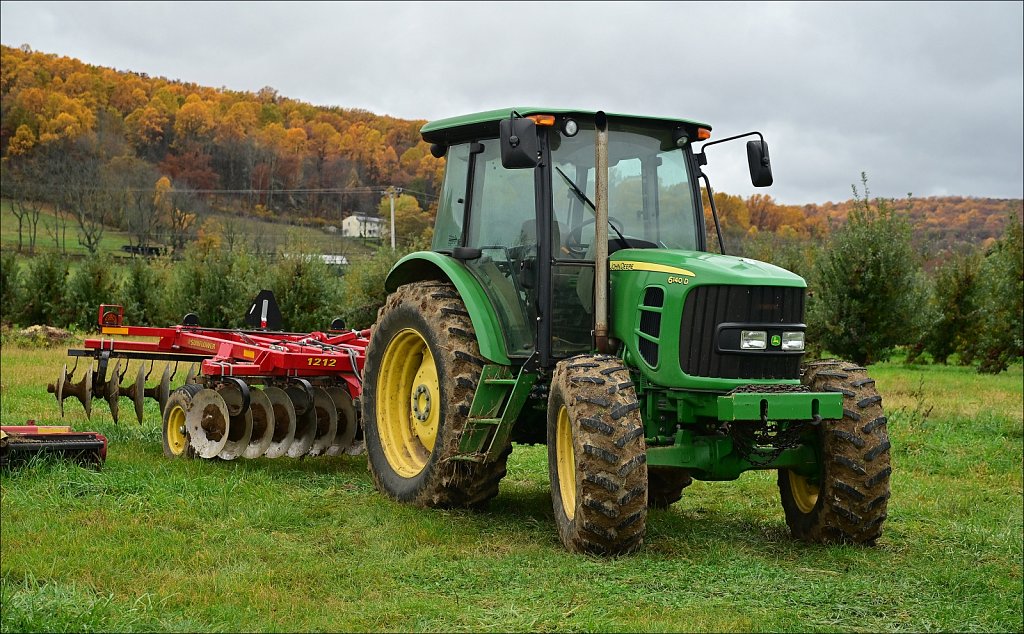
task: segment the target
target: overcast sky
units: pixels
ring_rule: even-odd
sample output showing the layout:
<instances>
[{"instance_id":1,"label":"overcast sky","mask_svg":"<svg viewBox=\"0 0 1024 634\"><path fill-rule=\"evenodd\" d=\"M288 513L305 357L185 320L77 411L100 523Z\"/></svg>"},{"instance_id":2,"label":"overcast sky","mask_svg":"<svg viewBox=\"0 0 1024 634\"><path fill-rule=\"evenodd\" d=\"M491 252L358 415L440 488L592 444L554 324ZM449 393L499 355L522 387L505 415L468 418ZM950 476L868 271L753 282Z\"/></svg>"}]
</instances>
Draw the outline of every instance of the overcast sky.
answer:
<instances>
[{"instance_id":1,"label":"overcast sky","mask_svg":"<svg viewBox=\"0 0 1024 634\"><path fill-rule=\"evenodd\" d=\"M762 191L750 187L742 141L708 149L709 171L715 190L738 194L768 193L784 204L846 200L865 170L872 194L887 197L949 195L1014 198L1024 197L1024 3L656 3L520 3L76 2L5 2L0 3L0 42L68 56L91 64L237 90L255 91L269 85L285 96L318 105L357 108L408 119L431 119L514 105L563 107L688 118L712 124L715 139L760 129L770 146L776 184Z\"/></svg>"}]
</instances>

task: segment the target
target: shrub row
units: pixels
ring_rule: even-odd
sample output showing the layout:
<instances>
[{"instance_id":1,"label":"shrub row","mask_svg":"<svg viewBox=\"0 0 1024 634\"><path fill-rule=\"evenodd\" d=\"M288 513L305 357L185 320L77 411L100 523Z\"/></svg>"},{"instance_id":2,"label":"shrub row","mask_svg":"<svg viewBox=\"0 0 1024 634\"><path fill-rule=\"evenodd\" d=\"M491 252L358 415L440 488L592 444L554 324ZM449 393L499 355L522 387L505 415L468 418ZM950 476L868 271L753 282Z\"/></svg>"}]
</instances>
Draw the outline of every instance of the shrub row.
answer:
<instances>
[{"instance_id":1,"label":"shrub row","mask_svg":"<svg viewBox=\"0 0 1024 634\"><path fill-rule=\"evenodd\" d=\"M229 250L196 245L178 262L161 259L134 259L129 263L103 255L76 260L57 254L47 254L28 259L5 252L0 270L0 318L4 323L25 326L39 324L90 330L95 327L100 304L122 304L127 324L143 326L165 326L180 322L186 313L196 313L202 326L224 328L243 327L245 315L255 295L262 289L273 290L281 310L284 329L295 331L325 331L335 317L342 317L349 327L363 328L371 326L384 299L384 277L400 254L385 248L365 259L352 262L344 276L315 256L303 254L271 257L242 250Z\"/></svg>"},{"instance_id":2,"label":"shrub row","mask_svg":"<svg viewBox=\"0 0 1024 634\"><path fill-rule=\"evenodd\" d=\"M912 362L926 355L943 364L954 355L961 364L977 363L981 372L1000 372L1024 354L1022 323L1024 304L1024 251L1021 220L1013 217L1003 237L984 251L948 255L929 276L911 245L906 222L883 201L872 207L865 198L845 225L834 230L826 246L762 240L744 245L746 254L790 268L808 279L810 289L807 314L809 339L836 354L863 364L886 359L897 347L907 348ZM123 304L128 324L163 326L179 322L186 313L196 313L202 325L213 327L242 327L251 300L261 288L274 291L282 312L284 329L299 331L326 330L334 317L342 317L351 328L370 327L385 299L384 278L401 253L382 248L370 257L350 263L343 276L313 255L267 256L240 249L226 249L200 241L179 261L136 259L126 266L108 257L94 256L77 262L52 253L21 261L12 253L3 254L0 270L0 316L5 323L93 328L100 303Z\"/></svg>"}]
</instances>

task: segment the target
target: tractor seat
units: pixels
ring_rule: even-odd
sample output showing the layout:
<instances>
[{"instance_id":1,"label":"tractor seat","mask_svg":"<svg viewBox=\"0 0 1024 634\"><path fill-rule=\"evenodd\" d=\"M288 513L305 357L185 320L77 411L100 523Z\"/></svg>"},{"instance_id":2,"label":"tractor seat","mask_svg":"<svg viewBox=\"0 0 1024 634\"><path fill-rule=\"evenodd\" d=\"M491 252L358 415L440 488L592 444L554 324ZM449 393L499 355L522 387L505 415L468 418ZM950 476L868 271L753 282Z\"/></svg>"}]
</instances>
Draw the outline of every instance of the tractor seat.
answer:
<instances>
[{"instance_id":1,"label":"tractor seat","mask_svg":"<svg viewBox=\"0 0 1024 634\"><path fill-rule=\"evenodd\" d=\"M650 248L658 248L658 245L652 242L638 238L626 236L625 245L620 237L615 236L609 238L608 254L610 255L619 250L627 248L643 249Z\"/></svg>"},{"instance_id":2,"label":"tractor seat","mask_svg":"<svg viewBox=\"0 0 1024 634\"><path fill-rule=\"evenodd\" d=\"M536 223L536 220L531 219L522 223L519 239L517 244L522 245L534 245L538 244ZM552 243L556 252L561 242L561 223L555 221L552 232Z\"/></svg>"}]
</instances>

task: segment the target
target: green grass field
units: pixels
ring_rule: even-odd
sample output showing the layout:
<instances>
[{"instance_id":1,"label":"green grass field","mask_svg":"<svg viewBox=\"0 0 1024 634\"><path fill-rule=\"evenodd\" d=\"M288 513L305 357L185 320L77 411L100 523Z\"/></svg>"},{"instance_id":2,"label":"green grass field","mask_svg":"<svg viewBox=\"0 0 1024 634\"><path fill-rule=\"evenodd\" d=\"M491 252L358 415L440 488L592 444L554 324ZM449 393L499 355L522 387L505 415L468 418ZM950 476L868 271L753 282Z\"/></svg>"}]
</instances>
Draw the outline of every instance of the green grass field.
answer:
<instances>
[{"instance_id":1,"label":"green grass field","mask_svg":"<svg viewBox=\"0 0 1024 634\"><path fill-rule=\"evenodd\" d=\"M393 503L374 491L364 456L222 462L164 460L156 404L147 401L145 425L137 425L125 399L120 425L113 425L104 402L96 401L91 422L74 399L67 401L68 420L75 428L102 431L110 441L109 459L101 472L58 463L39 463L0 478L0 631L18 631L1022 631L1022 366L998 376L981 376L966 368L884 364L872 367L889 414L894 470L888 520L878 547L816 546L790 541L772 473L751 473L732 483L695 483L670 510L650 512L646 544L639 554L613 560L573 555L562 550L552 518L544 447L516 446L499 497L484 512L420 510ZM1 350L0 414L4 423L60 422L59 408L45 388L67 360L62 349L30 349L6 343Z\"/></svg>"},{"instance_id":2,"label":"green grass field","mask_svg":"<svg viewBox=\"0 0 1024 634\"><path fill-rule=\"evenodd\" d=\"M12 211L10 201L4 199L0 204L0 249L14 251L18 246L18 222ZM45 210L41 213L36 238L36 253L59 252L56 242L51 234L57 232L57 219L51 210ZM103 253L122 254L121 246L129 243L128 233L111 228L105 228L98 250ZM67 253L74 255L85 255L89 252L78 241L77 227L73 220L69 219L64 236ZM23 227L23 249L27 254L29 229L27 219Z\"/></svg>"}]
</instances>

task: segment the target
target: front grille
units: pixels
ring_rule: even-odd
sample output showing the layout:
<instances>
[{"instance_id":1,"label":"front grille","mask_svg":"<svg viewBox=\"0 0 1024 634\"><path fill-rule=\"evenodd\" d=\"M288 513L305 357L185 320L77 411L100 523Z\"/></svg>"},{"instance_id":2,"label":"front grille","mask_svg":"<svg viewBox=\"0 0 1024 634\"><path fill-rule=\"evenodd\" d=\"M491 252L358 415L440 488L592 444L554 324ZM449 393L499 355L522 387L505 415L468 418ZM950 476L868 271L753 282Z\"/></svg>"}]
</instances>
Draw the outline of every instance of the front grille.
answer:
<instances>
[{"instance_id":1,"label":"front grille","mask_svg":"<svg viewBox=\"0 0 1024 634\"><path fill-rule=\"evenodd\" d=\"M804 301L804 289L787 287L709 285L692 288L687 297L682 316L679 357L682 371L692 376L725 378L762 379L799 379L800 354L781 354L770 352L728 353L718 352L716 345L717 326L724 323L798 325L803 323Z\"/></svg>"},{"instance_id":2,"label":"front grille","mask_svg":"<svg viewBox=\"0 0 1024 634\"><path fill-rule=\"evenodd\" d=\"M655 340L660 339L661 317L661 311L644 310L648 308L662 308L664 303L664 290L653 286L646 289L644 300L640 310L639 331ZM637 340L639 352L646 363L653 368L658 365L659 351L659 343L638 335Z\"/></svg>"}]
</instances>

